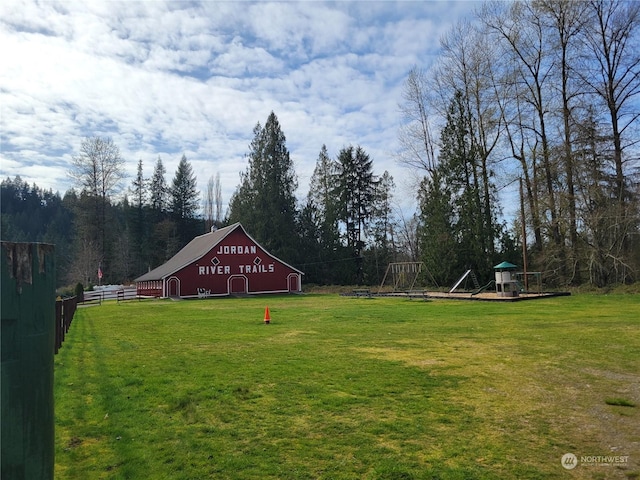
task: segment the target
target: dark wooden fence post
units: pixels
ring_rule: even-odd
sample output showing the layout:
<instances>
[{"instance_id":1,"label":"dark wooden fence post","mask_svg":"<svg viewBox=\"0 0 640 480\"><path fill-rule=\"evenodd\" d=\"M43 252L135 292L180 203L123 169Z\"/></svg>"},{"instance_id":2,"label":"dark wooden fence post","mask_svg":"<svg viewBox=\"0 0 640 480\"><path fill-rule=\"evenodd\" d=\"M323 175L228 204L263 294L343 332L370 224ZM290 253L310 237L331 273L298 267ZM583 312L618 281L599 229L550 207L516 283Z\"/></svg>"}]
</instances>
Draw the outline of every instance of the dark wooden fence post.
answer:
<instances>
[{"instance_id":1,"label":"dark wooden fence post","mask_svg":"<svg viewBox=\"0 0 640 480\"><path fill-rule=\"evenodd\" d=\"M69 330L77 308L78 296L56 300L55 310L56 314L56 318L55 322L56 326L55 339L55 354L57 354L62 345Z\"/></svg>"},{"instance_id":2,"label":"dark wooden fence post","mask_svg":"<svg viewBox=\"0 0 640 480\"><path fill-rule=\"evenodd\" d=\"M53 479L54 469L54 428L53 363L55 344L55 265L53 245L28 243L1 242L1 306L0 310L1 334L1 478L20 480L27 479Z\"/></svg>"},{"instance_id":3,"label":"dark wooden fence post","mask_svg":"<svg viewBox=\"0 0 640 480\"><path fill-rule=\"evenodd\" d=\"M57 354L61 346L64 339L63 328L63 299L57 299L55 303L55 345L54 354Z\"/></svg>"}]
</instances>

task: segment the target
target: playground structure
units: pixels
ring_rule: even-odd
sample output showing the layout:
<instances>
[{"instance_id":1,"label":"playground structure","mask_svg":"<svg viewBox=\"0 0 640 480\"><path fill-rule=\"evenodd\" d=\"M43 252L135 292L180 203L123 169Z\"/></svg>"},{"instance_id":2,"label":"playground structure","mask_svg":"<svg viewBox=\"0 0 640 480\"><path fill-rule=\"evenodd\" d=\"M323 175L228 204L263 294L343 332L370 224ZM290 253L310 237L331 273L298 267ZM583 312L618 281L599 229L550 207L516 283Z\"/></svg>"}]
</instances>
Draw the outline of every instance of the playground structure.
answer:
<instances>
[{"instance_id":1,"label":"playground structure","mask_svg":"<svg viewBox=\"0 0 640 480\"><path fill-rule=\"evenodd\" d=\"M522 294L542 294L542 272L518 272L514 271L516 266L507 262L503 262L495 267L495 278L491 280L486 284L481 286L474 271L470 269L464 272L462 276L455 283L448 293L453 294L468 293L472 296L478 295L494 287L496 296L501 297L517 297Z\"/></svg>"},{"instance_id":2,"label":"playground structure","mask_svg":"<svg viewBox=\"0 0 640 480\"><path fill-rule=\"evenodd\" d=\"M522 285L522 291L529 293L533 293L542 294L542 272L515 272L516 279L517 279L520 285ZM535 286L532 286L531 278L533 278Z\"/></svg>"},{"instance_id":3,"label":"playground structure","mask_svg":"<svg viewBox=\"0 0 640 480\"><path fill-rule=\"evenodd\" d=\"M495 273L495 277L496 295L499 297L518 297L521 287L516 279L515 274L516 265L515 265L505 261L494 267Z\"/></svg>"},{"instance_id":4,"label":"playground structure","mask_svg":"<svg viewBox=\"0 0 640 480\"><path fill-rule=\"evenodd\" d=\"M431 273L422 262L396 262L389 264L376 294L368 288L354 290L351 295L358 297L396 296L410 299L419 298L426 300L431 299L446 299L500 301L512 301L571 295L569 292L548 292L542 291L542 272L521 272L515 271L517 266L505 261L494 267L495 273L494 278L484 285L480 285L477 274L471 269L466 270L449 291L440 289ZM431 280L436 288L427 290L424 284L427 275Z\"/></svg>"},{"instance_id":5,"label":"playground structure","mask_svg":"<svg viewBox=\"0 0 640 480\"><path fill-rule=\"evenodd\" d=\"M465 290L467 290L466 286L468 281L471 280L474 286L474 290L479 292L486 287L480 287L476 274L469 268L458 280L451 289L448 293L453 293L462 285Z\"/></svg>"},{"instance_id":6,"label":"playground structure","mask_svg":"<svg viewBox=\"0 0 640 480\"><path fill-rule=\"evenodd\" d=\"M457 280L453 287L449 290L449 294L454 294L467 293L473 296L481 294L496 284L496 280L494 279L490 280L487 284L481 286L474 271L469 269ZM469 282L472 282L473 289L469 288ZM456 290L461 289L460 292Z\"/></svg>"},{"instance_id":7,"label":"playground structure","mask_svg":"<svg viewBox=\"0 0 640 480\"><path fill-rule=\"evenodd\" d=\"M447 298L489 300L513 300L538 298L552 296L563 296L569 294L565 292L542 292L542 272L524 272L516 271L517 266L506 261L494 266L495 273L494 278L486 284L481 286L474 271L470 269L464 272L447 293L429 292L429 298Z\"/></svg>"},{"instance_id":8,"label":"playground structure","mask_svg":"<svg viewBox=\"0 0 640 480\"><path fill-rule=\"evenodd\" d=\"M403 292L411 292L415 290L417 282L423 272L429 275L435 284L435 281L426 267L423 262L396 262L389 264L379 288L378 293L384 293L385 287L390 284L392 293Z\"/></svg>"}]
</instances>

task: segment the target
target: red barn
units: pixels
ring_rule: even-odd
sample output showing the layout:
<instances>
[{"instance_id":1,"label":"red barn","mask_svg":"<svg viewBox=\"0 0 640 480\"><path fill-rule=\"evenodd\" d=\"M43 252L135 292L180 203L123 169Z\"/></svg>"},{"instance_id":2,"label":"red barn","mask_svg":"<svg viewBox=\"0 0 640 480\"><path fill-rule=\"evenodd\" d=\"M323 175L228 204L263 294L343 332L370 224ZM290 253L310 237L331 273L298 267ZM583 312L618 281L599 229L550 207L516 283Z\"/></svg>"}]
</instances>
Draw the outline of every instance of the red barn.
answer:
<instances>
[{"instance_id":1,"label":"red barn","mask_svg":"<svg viewBox=\"0 0 640 480\"><path fill-rule=\"evenodd\" d=\"M135 279L137 295L164 297L199 298L239 294L249 294L301 292L301 279L303 272L291 266L267 252L247 233L239 222L195 238L166 263Z\"/></svg>"}]
</instances>

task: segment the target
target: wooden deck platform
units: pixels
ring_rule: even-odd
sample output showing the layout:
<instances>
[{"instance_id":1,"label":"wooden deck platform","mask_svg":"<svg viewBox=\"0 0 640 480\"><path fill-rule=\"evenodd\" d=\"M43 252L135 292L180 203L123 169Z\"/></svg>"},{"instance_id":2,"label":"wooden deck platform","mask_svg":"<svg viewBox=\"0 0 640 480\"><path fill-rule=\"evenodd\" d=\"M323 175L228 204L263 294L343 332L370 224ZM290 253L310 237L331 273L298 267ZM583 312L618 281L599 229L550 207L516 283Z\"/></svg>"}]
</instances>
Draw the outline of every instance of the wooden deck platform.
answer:
<instances>
[{"instance_id":1,"label":"wooden deck platform","mask_svg":"<svg viewBox=\"0 0 640 480\"><path fill-rule=\"evenodd\" d=\"M429 291L426 296L429 299L443 299L456 300L479 301L488 301L509 302L531 300L561 296L567 296L571 295L570 292L552 292L530 293L521 293L516 297L505 297L499 296L494 292L483 292L475 295L471 292L456 292L452 293L444 292L437 292ZM402 296L397 294L392 294L395 295Z\"/></svg>"},{"instance_id":2,"label":"wooden deck platform","mask_svg":"<svg viewBox=\"0 0 640 480\"><path fill-rule=\"evenodd\" d=\"M472 292L456 292L452 293L433 291L421 290L419 291L393 292L383 292L375 293L371 291L366 295L368 298L383 297L392 297L412 299L417 298L424 300L434 300L439 299L456 300L479 301L513 302L546 298L565 296L570 296L571 292L561 292L521 293L516 297L503 297L499 296L494 292L483 292L476 294ZM343 296L350 296L359 297L364 296L363 292L340 293Z\"/></svg>"}]
</instances>

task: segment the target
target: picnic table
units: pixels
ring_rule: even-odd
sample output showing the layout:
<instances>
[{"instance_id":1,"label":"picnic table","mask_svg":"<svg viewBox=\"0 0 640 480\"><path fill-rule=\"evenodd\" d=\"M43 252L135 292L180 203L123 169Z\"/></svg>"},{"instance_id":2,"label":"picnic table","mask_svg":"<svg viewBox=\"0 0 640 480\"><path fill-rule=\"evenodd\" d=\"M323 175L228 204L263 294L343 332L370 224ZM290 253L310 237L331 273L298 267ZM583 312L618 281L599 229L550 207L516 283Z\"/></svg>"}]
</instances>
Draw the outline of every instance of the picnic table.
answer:
<instances>
[{"instance_id":1,"label":"picnic table","mask_svg":"<svg viewBox=\"0 0 640 480\"><path fill-rule=\"evenodd\" d=\"M406 292L406 295L410 300L414 298L421 298L425 300L428 298L428 292L425 290L411 290Z\"/></svg>"},{"instance_id":2,"label":"picnic table","mask_svg":"<svg viewBox=\"0 0 640 480\"><path fill-rule=\"evenodd\" d=\"M371 293L369 288L363 288L359 289L355 289L353 290L353 294L358 297L364 296L369 297L371 297Z\"/></svg>"}]
</instances>

